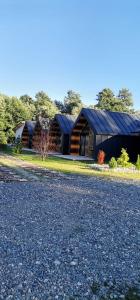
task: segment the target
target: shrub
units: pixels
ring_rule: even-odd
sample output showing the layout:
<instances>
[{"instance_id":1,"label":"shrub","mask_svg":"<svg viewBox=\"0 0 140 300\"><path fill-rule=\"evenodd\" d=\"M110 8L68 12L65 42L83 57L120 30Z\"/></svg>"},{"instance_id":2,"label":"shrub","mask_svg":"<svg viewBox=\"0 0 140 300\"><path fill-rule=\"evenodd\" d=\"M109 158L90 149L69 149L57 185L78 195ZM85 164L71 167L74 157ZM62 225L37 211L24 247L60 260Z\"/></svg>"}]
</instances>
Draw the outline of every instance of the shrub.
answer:
<instances>
[{"instance_id":1,"label":"shrub","mask_svg":"<svg viewBox=\"0 0 140 300\"><path fill-rule=\"evenodd\" d=\"M109 162L109 167L112 168L112 169L117 167L117 162L115 158L116 157L112 157Z\"/></svg>"},{"instance_id":2,"label":"shrub","mask_svg":"<svg viewBox=\"0 0 140 300\"><path fill-rule=\"evenodd\" d=\"M104 164L105 158L105 152L103 150L99 150L97 158L98 164Z\"/></svg>"},{"instance_id":3,"label":"shrub","mask_svg":"<svg viewBox=\"0 0 140 300\"><path fill-rule=\"evenodd\" d=\"M139 170L140 170L140 155L138 155L136 163L136 169Z\"/></svg>"},{"instance_id":4,"label":"shrub","mask_svg":"<svg viewBox=\"0 0 140 300\"><path fill-rule=\"evenodd\" d=\"M23 146L21 140L18 138L15 143L14 147L13 148L13 153L16 154L20 154L22 152L22 148Z\"/></svg>"},{"instance_id":5,"label":"shrub","mask_svg":"<svg viewBox=\"0 0 140 300\"><path fill-rule=\"evenodd\" d=\"M126 150L127 149L122 148L120 157L117 159L117 164L122 167L127 167L131 166L131 163L129 161L129 156Z\"/></svg>"}]
</instances>

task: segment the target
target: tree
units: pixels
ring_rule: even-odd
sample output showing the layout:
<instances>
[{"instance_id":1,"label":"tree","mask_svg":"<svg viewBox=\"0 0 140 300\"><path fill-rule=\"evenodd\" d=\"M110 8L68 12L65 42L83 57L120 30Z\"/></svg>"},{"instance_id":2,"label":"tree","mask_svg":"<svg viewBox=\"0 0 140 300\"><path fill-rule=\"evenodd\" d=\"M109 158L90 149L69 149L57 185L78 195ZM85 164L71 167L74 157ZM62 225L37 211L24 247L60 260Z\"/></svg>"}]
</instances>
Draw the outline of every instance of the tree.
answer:
<instances>
[{"instance_id":1,"label":"tree","mask_svg":"<svg viewBox=\"0 0 140 300\"><path fill-rule=\"evenodd\" d=\"M133 112L133 101L132 94L128 89L124 88L120 90L119 89L119 93L117 99L118 99L118 103L122 104L121 105L121 111L126 112Z\"/></svg>"},{"instance_id":2,"label":"tree","mask_svg":"<svg viewBox=\"0 0 140 300\"><path fill-rule=\"evenodd\" d=\"M102 109L110 110L114 110L115 105L116 103L116 99L111 89L107 88L104 89L100 92L98 93L97 98L98 99L96 99L98 103L97 104L96 106L95 104L95 108Z\"/></svg>"},{"instance_id":3,"label":"tree","mask_svg":"<svg viewBox=\"0 0 140 300\"><path fill-rule=\"evenodd\" d=\"M29 95L25 94L25 95L20 96L19 101L20 99L25 106L30 112L30 119L33 120L36 118L36 113L35 102Z\"/></svg>"},{"instance_id":4,"label":"tree","mask_svg":"<svg viewBox=\"0 0 140 300\"><path fill-rule=\"evenodd\" d=\"M49 146L49 128L50 122L49 118L45 119L39 118L39 121L42 129L41 130L38 140L37 149L41 156L42 160L42 161L46 159L45 158L48 156Z\"/></svg>"},{"instance_id":5,"label":"tree","mask_svg":"<svg viewBox=\"0 0 140 300\"><path fill-rule=\"evenodd\" d=\"M63 102L56 100L54 102L56 106L61 113L64 113L65 111L65 107L63 103Z\"/></svg>"},{"instance_id":6,"label":"tree","mask_svg":"<svg viewBox=\"0 0 140 300\"><path fill-rule=\"evenodd\" d=\"M7 140L5 132L6 123L5 120L5 107L6 109L5 105L4 100L1 94L0 97L0 144L6 144Z\"/></svg>"},{"instance_id":7,"label":"tree","mask_svg":"<svg viewBox=\"0 0 140 300\"><path fill-rule=\"evenodd\" d=\"M32 104L34 104L34 100L32 99L33 98L26 94L21 96L20 95L19 101L20 99L23 103L31 105Z\"/></svg>"},{"instance_id":8,"label":"tree","mask_svg":"<svg viewBox=\"0 0 140 300\"><path fill-rule=\"evenodd\" d=\"M31 119L31 115L30 111L27 106L22 103L22 101L15 97L12 97L10 100L11 107L10 108L10 112L12 115L13 120L14 124L17 124L21 122L26 120L30 120Z\"/></svg>"},{"instance_id":9,"label":"tree","mask_svg":"<svg viewBox=\"0 0 140 300\"><path fill-rule=\"evenodd\" d=\"M77 93L71 90L70 89L67 93L67 95L64 99L64 109L65 113L72 114L70 115L75 115L79 113L83 106L83 103L82 103L80 94Z\"/></svg>"},{"instance_id":10,"label":"tree","mask_svg":"<svg viewBox=\"0 0 140 300\"><path fill-rule=\"evenodd\" d=\"M133 112L133 104L132 95L129 91L128 89L121 89L117 97L113 94L112 90L108 88L106 88L99 92L96 99L98 103L95 106L95 108L99 109L103 109L111 111L125 112L129 112L129 113Z\"/></svg>"},{"instance_id":11,"label":"tree","mask_svg":"<svg viewBox=\"0 0 140 300\"><path fill-rule=\"evenodd\" d=\"M49 119L54 117L54 116L58 111L58 110L54 102L50 99L48 95L42 91L39 92L35 95L36 101L35 100L36 114L38 116L40 116L44 118L49 118Z\"/></svg>"},{"instance_id":12,"label":"tree","mask_svg":"<svg viewBox=\"0 0 140 300\"><path fill-rule=\"evenodd\" d=\"M4 99L6 108L5 111L5 131L7 139L8 142L12 142L14 138L15 134L14 130L17 125L23 121L28 120L30 120L32 116L32 114L28 106L25 105L22 101L15 97L2 96L4 97Z\"/></svg>"},{"instance_id":13,"label":"tree","mask_svg":"<svg viewBox=\"0 0 140 300\"><path fill-rule=\"evenodd\" d=\"M49 136L47 131L42 129L40 135L39 141L38 142L37 149L41 156L42 160L43 161L44 161L48 154L49 144Z\"/></svg>"}]
</instances>

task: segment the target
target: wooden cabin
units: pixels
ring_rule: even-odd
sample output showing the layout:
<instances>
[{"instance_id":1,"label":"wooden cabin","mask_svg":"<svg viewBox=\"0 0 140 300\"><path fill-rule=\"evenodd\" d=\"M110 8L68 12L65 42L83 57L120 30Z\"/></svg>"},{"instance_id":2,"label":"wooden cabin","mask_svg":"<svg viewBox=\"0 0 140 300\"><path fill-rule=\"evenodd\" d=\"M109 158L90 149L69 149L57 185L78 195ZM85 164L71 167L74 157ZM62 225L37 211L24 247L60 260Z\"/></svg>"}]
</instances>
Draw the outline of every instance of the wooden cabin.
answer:
<instances>
[{"instance_id":1,"label":"wooden cabin","mask_svg":"<svg viewBox=\"0 0 140 300\"><path fill-rule=\"evenodd\" d=\"M102 110L98 110L83 108L80 113L75 123L71 134L70 151L71 155L76 155L87 156L96 159L98 154L99 150L103 150L106 154L106 158L109 159L113 156L118 157L120 154L122 148L126 148L132 161L135 160L137 156L140 152L140 129L138 134L135 129L140 128L140 120L137 116L126 113L114 112Z\"/></svg>"},{"instance_id":2,"label":"wooden cabin","mask_svg":"<svg viewBox=\"0 0 140 300\"><path fill-rule=\"evenodd\" d=\"M23 147L32 148L32 140L35 127L36 123L36 121L25 121L25 124L22 132L21 139Z\"/></svg>"},{"instance_id":3,"label":"wooden cabin","mask_svg":"<svg viewBox=\"0 0 140 300\"><path fill-rule=\"evenodd\" d=\"M40 118L42 119L39 119L36 123L33 136L32 141L32 148L36 150L40 149L39 148L39 144L41 141L41 132L44 131L48 131L49 133L49 119L45 118Z\"/></svg>"},{"instance_id":4,"label":"wooden cabin","mask_svg":"<svg viewBox=\"0 0 140 300\"><path fill-rule=\"evenodd\" d=\"M32 139L32 147L34 150L38 150L38 144L40 140L42 127L40 121L37 121L35 126L34 133Z\"/></svg>"},{"instance_id":5,"label":"wooden cabin","mask_svg":"<svg viewBox=\"0 0 140 300\"><path fill-rule=\"evenodd\" d=\"M74 116L68 115L56 114L50 125L49 134L49 150L51 151L60 153L65 154L70 154L70 136L72 128L74 124L75 118Z\"/></svg>"}]
</instances>

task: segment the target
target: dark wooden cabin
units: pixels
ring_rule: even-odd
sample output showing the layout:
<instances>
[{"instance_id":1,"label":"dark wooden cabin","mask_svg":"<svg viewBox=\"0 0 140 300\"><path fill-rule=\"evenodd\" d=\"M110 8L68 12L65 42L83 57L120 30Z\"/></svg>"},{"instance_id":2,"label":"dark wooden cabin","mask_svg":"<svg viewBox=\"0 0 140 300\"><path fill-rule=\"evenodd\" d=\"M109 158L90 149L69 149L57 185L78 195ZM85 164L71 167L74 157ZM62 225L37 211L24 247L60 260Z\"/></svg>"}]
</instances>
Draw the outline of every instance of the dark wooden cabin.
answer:
<instances>
[{"instance_id":1,"label":"dark wooden cabin","mask_svg":"<svg viewBox=\"0 0 140 300\"><path fill-rule=\"evenodd\" d=\"M125 113L114 112L102 110L98 110L90 109L83 108L77 119L75 123L72 131L71 138L70 153L73 155L78 155L87 156L96 159L98 154L99 150L104 150L106 154L106 158L109 159L113 156L118 157L120 154L122 148L126 148L132 161L135 160L137 156L140 152L140 129L138 133L138 128L140 128L140 120L137 116Z\"/></svg>"},{"instance_id":2,"label":"dark wooden cabin","mask_svg":"<svg viewBox=\"0 0 140 300\"><path fill-rule=\"evenodd\" d=\"M26 121L24 127L23 131L22 132L21 139L23 146L28 148L32 148L32 140L35 127L36 123L36 121Z\"/></svg>"},{"instance_id":3,"label":"dark wooden cabin","mask_svg":"<svg viewBox=\"0 0 140 300\"><path fill-rule=\"evenodd\" d=\"M39 144L41 140L40 141L41 137L41 132L43 131L47 131L45 132L49 131L49 119L45 118L40 118L36 123L33 136L32 141L32 148L36 150L40 149L39 148Z\"/></svg>"},{"instance_id":4,"label":"dark wooden cabin","mask_svg":"<svg viewBox=\"0 0 140 300\"><path fill-rule=\"evenodd\" d=\"M42 126L40 122L41 121L37 121L35 127L33 136L32 141L32 147L34 150L38 150L38 142L39 144L41 134Z\"/></svg>"},{"instance_id":5,"label":"dark wooden cabin","mask_svg":"<svg viewBox=\"0 0 140 300\"><path fill-rule=\"evenodd\" d=\"M56 114L50 125L49 134L49 138L50 142L49 143L49 147L50 151L52 151L64 154L69 154L70 152L70 135L73 125L74 125L75 117L68 115Z\"/></svg>"}]
</instances>

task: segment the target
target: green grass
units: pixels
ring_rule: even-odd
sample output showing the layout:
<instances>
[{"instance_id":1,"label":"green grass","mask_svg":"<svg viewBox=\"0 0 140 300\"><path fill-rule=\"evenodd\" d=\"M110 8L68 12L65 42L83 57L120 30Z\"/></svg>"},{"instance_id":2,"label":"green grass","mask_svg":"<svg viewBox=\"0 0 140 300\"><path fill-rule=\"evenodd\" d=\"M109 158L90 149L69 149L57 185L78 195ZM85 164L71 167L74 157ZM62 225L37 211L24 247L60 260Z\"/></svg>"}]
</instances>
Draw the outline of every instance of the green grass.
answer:
<instances>
[{"instance_id":1,"label":"green grass","mask_svg":"<svg viewBox=\"0 0 140 300\"><path fill-rule=\"evenodd\" d=\"M50 156L43 161L42 161L40 156L36 154L30 153L32 152L23 151L23 153L18 155L13 154L10 148L8 147L3 151L6 153L13 156L21 159L25 161L33 163L33 164L56 171L59 171L64 173L75 174L85 175L94 176L99 176L111 178L115 178L132 179L140 180L140 174L134 173L120 173L109 171L98 171L91 169L90 170L89 164L90 166L91 162L83 162L73 161L55 157L54 156Z\"/></svg>"}]
</instances>

